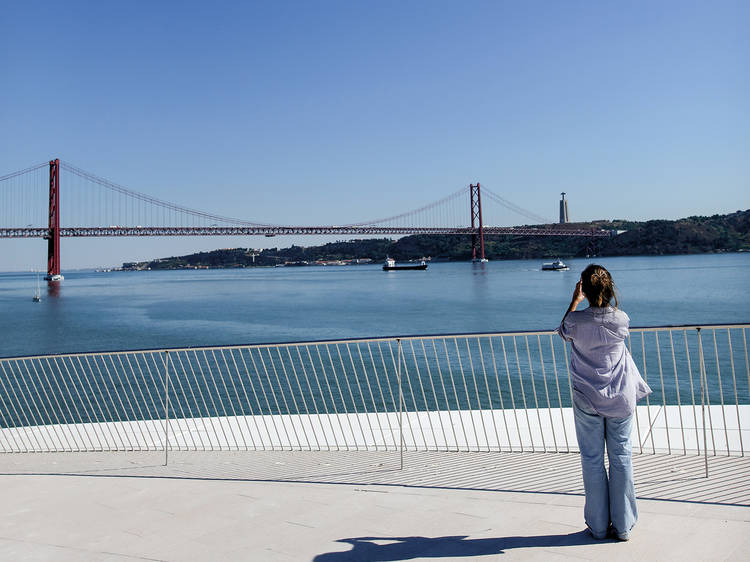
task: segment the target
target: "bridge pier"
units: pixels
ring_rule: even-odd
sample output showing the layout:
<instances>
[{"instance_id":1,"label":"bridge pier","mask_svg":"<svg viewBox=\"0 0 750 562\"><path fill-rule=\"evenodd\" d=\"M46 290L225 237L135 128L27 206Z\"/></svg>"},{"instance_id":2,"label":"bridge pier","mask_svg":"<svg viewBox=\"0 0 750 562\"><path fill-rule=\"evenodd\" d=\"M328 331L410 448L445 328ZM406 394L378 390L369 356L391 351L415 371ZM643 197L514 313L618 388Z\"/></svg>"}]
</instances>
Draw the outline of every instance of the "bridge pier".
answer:
<instances>
[{"instance_id":1,"label":"bridge pier","mask_svg":"<svg viewBox=\"0 0 750 562\"><path fill-rule=\"evenodd\" d=\"M60 272L60 162L58 158L49 162L50 169L49 184L49 215L48 232L45 237L48 241L48 254L47 275L44 280L53 281L61 281L63 278Z\"/></svg>"}]
</instances>

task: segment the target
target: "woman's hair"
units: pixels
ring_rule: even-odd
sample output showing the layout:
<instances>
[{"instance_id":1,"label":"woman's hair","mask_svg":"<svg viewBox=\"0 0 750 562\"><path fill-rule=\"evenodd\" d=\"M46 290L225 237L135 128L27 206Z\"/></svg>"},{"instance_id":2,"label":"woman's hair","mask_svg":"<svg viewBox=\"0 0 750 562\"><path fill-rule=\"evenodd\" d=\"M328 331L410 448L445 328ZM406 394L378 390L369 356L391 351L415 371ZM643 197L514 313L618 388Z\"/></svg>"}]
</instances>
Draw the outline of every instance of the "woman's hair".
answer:
<instances>
[{"instance_id":1,"label":"woman's hair","mask_svg":"<svg viewBox=\"0 0 750 562\"><path fill-rule=\"evenodd\" d=\"M608 307L614 298L614 307L617 308L618 303L615 289L615 285L609 272L602 266L595 264L591 264L581 273L582 289L591 306L598 307Z\"/></svg>"}]
</instances>

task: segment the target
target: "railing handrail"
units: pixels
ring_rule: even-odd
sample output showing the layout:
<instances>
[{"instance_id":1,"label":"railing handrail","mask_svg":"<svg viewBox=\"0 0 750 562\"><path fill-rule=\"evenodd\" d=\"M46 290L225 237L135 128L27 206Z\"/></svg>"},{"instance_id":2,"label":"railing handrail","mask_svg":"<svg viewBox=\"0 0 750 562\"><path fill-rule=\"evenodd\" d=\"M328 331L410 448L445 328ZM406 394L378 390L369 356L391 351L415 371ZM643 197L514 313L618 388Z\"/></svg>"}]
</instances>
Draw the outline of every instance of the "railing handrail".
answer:
<instances>
[{"instance_id":1,"label":"railing handrail","mask_svg":"<svg viewBox=\"0 0 750 562\"><path fill-rule=\"evenodd\" d=\"M557 333L555 328L545 330L524 330L489 332L471 332L380 336L365 338L344 338L321 340L312 340L234 344L206 345L108 350L96 350L33 355L10 356L0 357L0 361L11 360L17 361L45 357L51 358L78 357L97 355L123 355L137 353L146 353L221 350L256 348L269 348L343 344L394 341L412 341L451 338L468 338L514 336L552 335ZM750 323L724 323L720 324L696 324L645 326L629 327L630 332L649 332L665 330L714 329L750 328Z\"/></svg>"}]
</instances>

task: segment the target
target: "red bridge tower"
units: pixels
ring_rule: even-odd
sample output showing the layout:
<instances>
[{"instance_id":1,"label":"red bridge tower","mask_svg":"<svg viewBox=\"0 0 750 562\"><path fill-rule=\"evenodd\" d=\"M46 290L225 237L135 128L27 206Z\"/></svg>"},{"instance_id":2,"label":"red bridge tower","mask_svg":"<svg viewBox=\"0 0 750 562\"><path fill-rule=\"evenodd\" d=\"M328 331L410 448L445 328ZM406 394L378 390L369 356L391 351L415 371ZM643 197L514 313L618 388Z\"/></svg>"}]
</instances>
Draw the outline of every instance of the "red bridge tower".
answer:
<instances>
[{"instance_id":1,"label":"red bridge tower","mask_svg":"<svg viewBox=\"0 0 750 562\"><path fill-rule=\"evenodd\" d=\"M482 217L481 198L480 185L478 181L477 185L470 184L470 202L472 237L472 261L477 262L486 262L484 247L484 233ZM480 257L477 256L477 251L479 245ZM477 232L477 221L478 223L478 235Z\"/></svg>"},{"instance_id":2,"label":"red bridge tower","mask_svg":"<svg viewBox=\"0 0 750 562\"><path fill-rule=\"evenodd\" d=\"M45 279L51 281L58 281L62 279L60 272L60 176L60 159L50 160L49 199L49 231L46 237L48 241L48 256L47 275Z\"/></svg>"}]
</instances>

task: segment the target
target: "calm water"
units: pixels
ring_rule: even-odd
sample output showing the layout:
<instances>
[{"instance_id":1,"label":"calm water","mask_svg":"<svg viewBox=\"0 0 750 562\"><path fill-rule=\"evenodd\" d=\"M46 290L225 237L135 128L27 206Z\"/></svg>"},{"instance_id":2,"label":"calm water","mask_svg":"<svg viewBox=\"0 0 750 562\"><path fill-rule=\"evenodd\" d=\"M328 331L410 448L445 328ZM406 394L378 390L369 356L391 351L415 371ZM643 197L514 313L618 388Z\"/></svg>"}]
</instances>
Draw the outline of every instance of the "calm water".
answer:
<instances>
[{"instance_id":1,"label":"calm water","mask_svg":"<svg viewBox=\"0 0 750 562\"><path fill-rule=\"evenodd\" d=\"M146 272L65 272L65 280L56 291L42 283L42 303L32 303L37 278L31 273L0 273L0 319L2 326L0 357L64 352L312 340L376 336L544 329L555 328L569 302L578 274L591 260L569 260L569 272L541 272L541 260L494 261L484 265L465 263L433 263L427 271L382 272L379 265L366 266ZM632 326L673 325L695 323L737 323L750 321L750 254L605 258L596 260L610 269L621 293L620 306L631 316Z\"/></svg>"}]
</instances>

